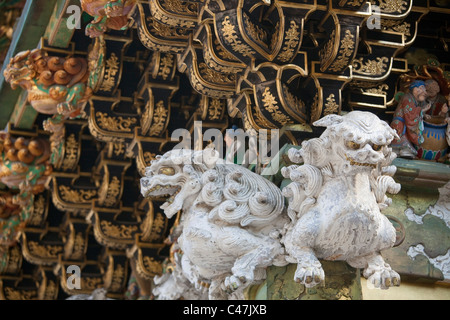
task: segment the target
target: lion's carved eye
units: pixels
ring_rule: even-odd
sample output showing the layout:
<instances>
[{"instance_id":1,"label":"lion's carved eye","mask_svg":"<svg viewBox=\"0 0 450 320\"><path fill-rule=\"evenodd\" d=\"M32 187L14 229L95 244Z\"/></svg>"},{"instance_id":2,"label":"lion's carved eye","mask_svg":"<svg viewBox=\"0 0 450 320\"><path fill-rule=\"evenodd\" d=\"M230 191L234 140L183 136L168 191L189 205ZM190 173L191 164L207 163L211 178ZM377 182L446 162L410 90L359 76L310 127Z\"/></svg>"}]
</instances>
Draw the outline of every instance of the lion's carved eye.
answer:
<instances>
[{"instance_id":1,"label":"lion's carved eye","mask_svg":"<svg viewBox=\"0 0 450 320\"><path fill-rule=\"evenodd\" d=\"M361 147L360 144L356 143L352 141L347 141L346 144L347 148L354 150L356 150L360 148Z\"/></svg>"},{"instance_id":2,"label":"lion's carved eye","mask_svg":"<svg viewBox=\"0 0 450 320\"><path fill-rule=\"evenodd\" d=\"M373 143L372 148L374 151L379 151L381 150L383 146L381 145L374 144Z\"/></svg>"},{"instance_id":3,"label":"lion's carved eye","mask_svg":"<svg viewBox=\"0 0 450 320\"><path fill-rule=\"evenodd\" d=\"M174 175L175 173L175 172L174 168L168 167L164 167L160 168L158 172L159 174L170 175Z\"/></svg>"}]
</instances>

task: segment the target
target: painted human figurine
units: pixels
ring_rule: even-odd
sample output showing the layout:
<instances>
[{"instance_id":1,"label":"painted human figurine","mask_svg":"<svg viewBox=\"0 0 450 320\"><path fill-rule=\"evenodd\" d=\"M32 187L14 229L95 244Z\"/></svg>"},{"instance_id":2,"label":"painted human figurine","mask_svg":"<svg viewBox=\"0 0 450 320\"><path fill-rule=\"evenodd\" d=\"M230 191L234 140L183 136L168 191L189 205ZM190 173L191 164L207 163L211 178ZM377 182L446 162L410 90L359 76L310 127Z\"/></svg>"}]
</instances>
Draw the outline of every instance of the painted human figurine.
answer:
<instances>
[{"instance_id":1,"label":"painted human figurine","mask_svg":"<svg viewBox=\"0 0 450 320\"><path fill-rule=\"evenodd\" d=\"M440 93L440 89L439 85L437 81L433 79L430 79L425 81L426 90L428 95L427 102L431 105L430 109L426 112L425 119L432 117L436 117L447 118L449 109L448 106L449 102L445 97L445 96Z\"/></svg>"},{"instance_id":2,"label":"painted human figurine","mask_svg":"<svg viewBox=\"0 0 450 320\"><path fill-rule=\"evenodd\" d=\"M88 25L85 31L86 35L92 38L100 36L109 29L118 30L125 30L128 25L128 16L137 2L134 0L81 0L82 10L95 18Z\"/></svg>"},{"instance_id":3,"label":"painted human figurine","mask_svg":"<svg viewBox=\"0 0 450 320\"><path fill-rule=\"evenodd\" d=\"M424 141L423 134L423 123L424 115L432 106L426 102L427 92L424 81L416 80L411 83L409 87L409 92L404 94L401 98L395 111L391 127L395 129L400 138L393 141L392 146L399 156L406 157L415 157L417 154L416 148Z\"/></svg>"}]
</instances>

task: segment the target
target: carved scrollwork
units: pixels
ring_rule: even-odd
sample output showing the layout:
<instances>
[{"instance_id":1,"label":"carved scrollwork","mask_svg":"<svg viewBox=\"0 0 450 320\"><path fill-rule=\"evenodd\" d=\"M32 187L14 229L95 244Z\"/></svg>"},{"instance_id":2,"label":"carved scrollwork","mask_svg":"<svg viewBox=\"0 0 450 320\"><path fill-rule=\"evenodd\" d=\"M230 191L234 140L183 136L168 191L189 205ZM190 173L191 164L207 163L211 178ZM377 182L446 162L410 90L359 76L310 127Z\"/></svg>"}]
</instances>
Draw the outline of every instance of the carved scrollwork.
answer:
<instances>
[{"instance_id":1,"label":"carved scrollwork","mask_svg":"<svg viewBox=\"0 0 450 320\"><path fill-rule=\"evenodd\" d=\"M202 94L213 98L222 99L230 98L234 94L235 90L236 74L226 74L218 72L208 67L203 58L203 53L202 49L191 41L188 48L178 62L179 71L186 73L190 81L193 88L198 92Z\"/></svg>"},{"instance_id":2,"label":"carved scrollwork","mask_svg":"<svg viewBox=\"0 0 450 320\"><path fill-rule=\"evenodd\" d=\"M194 29L196 27L198 19L197 18L199 7L198 3L191 3L190 1L170 0L158 0L154 1L149 1L151 16L159 22L176 28Z\"/></svg>"},{"instance_id":3,"label":"carved scrollwork","mask_svg":"<svg viewBox=\"0 0 450 320\"><path fill-rule=\"evenodd\" d=\"M133 14L133 18L137 25L138 35L141 42L144 46L151 50L172 53L182 53L187 45L189 32L186 29L174 27L162 23L155 19L151 14L149 4L145 2L137 3L137 4Z\"/></svg>"}]
</instances>

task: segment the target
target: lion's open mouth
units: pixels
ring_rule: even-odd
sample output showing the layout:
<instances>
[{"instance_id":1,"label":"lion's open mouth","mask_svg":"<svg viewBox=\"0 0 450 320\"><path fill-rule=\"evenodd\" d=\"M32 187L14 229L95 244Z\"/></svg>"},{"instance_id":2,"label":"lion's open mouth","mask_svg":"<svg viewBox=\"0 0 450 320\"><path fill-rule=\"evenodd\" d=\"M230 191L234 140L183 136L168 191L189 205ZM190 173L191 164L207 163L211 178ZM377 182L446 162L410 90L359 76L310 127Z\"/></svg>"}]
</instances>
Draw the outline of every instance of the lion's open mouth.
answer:
<instances>
[{"instance_id":1,"label":"lion's open mouth","mask_svg":"<svg viewBox=\"0 0 450 320\"><path fill-rule=\"evenodd\" d=\"M147 191L147 195L148 197L157 198L166 198L166 202L171 203L173 203L174 200L177 195L181 190L181 186L166 185L162 185L158 184Z\"/></svg>"},{"instance_id":2,"label":"lion's open mouth","mask_svg":"<svg viewBox=\"0 0 450 320\"><path fill-rule=\"evenodd\" d=\"M361 163L354 160L350 158L346 155L346 160L349 161L352 166L360 166L376 168L376 164L366 163Z\"/></svg>"}]
</instances>

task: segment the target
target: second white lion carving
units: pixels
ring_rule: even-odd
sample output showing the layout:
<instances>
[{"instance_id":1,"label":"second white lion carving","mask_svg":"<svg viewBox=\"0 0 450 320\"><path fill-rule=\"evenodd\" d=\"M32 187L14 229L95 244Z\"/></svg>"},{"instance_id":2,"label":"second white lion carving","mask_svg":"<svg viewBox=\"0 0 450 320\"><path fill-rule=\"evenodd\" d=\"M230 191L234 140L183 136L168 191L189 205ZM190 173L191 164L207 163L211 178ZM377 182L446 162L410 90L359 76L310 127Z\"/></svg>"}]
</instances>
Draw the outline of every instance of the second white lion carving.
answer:
<instances>
[{"instance_id":1,"label":"second white lion carving","mask_svg":"<svg viewBox=\"0 0 450 320\"><path fill-rule=\"evenodd\" d=\"M293 165L282 169L283 177L290 178L293 182L283 189L283 193L289 200L288 212L291 222L283 239L284 244L289 255L289 261L298 265L294 279L311 288L325 280L325 276L319 259L347 261L351 266L364 269L363 274L375 287L384 288L399 284L401 278L382 258L380 251L393 247L396 237L396 230L390 222L380 211L391 203L385 192L394 193L400 192L400 185L395 182L391 176L395 173L395 167L390 165L395 155L388 146L397 134L389 126L375 115L368 112L353 111L344 116L329 115L315 122L314 125L328 127L320 137L304 142L300 150L291 149L289 153L290 159L297 163L303 161L303 165Z\"/></svg>"}]
</instances>

